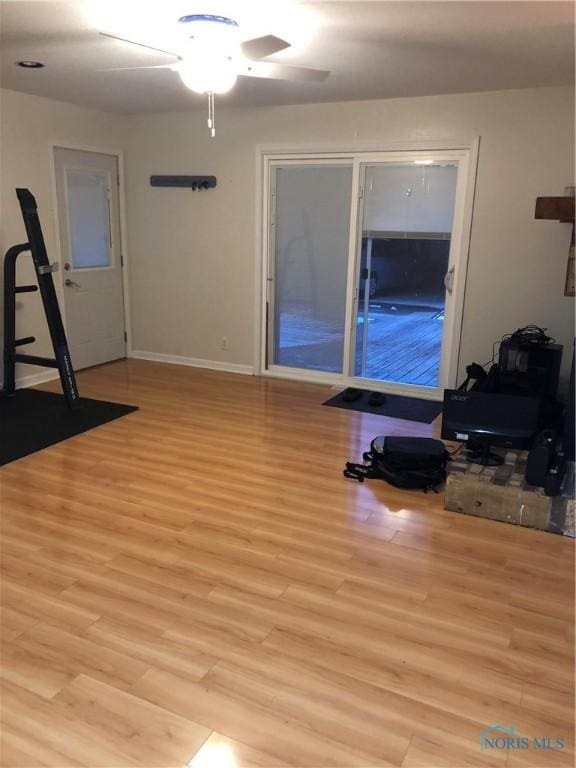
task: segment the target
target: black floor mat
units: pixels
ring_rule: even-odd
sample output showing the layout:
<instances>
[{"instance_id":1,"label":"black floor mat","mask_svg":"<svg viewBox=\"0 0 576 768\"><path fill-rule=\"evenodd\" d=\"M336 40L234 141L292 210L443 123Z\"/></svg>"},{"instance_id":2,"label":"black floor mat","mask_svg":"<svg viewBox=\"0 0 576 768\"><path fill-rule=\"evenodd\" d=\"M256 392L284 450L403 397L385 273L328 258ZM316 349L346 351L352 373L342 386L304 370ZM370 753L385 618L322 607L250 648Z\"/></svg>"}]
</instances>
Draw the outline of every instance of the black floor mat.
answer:
<instances>
[{"instance_id":1,"label":"black floor mat","mask_svg":"<svg viewBox=\"0 0 576 768\"><path fill-rule=\"evenodd\" d=\"M443 404L440 402L396 395L387 394L385 401L381 406L371 406L368 402L371 392L363 391L362 397L352 402L348 402L343 399L346 389L323 403L324 405L377 415L424 423L431 423L442 411Z\"/></svg>"},{"instance_id":2,"label":"black floor mat","mask_svg":"<svg viewBox=\"0 0 576 768\"><path fill-rule=\"evenodd\" d=\"M32 389L20 389L11 397L0 396L0 466L4 465L130 413L139 409L133 406L83 398L79 400L81 407L71 411L67 408L63 395Z\"/></svg>"}]
</instances>

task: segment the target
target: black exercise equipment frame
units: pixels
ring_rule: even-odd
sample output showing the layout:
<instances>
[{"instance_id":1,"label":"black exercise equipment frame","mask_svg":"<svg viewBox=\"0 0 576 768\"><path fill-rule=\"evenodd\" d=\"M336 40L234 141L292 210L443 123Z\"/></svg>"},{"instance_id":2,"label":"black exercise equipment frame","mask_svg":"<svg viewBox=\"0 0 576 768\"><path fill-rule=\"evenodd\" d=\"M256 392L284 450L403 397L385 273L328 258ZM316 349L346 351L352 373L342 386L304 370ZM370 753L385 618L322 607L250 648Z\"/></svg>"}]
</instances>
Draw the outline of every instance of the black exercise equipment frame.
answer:
<instances>
[{"instance_id":1,"label":"black exercise equipment frame","mask_svg":"<svg viewBox=\"0 0 576 768\"><path fill-rule=\"evenodd\" d=\"M17 188L16 192L24 221L28 242L12 246L6 253L4 259L4 384L1 395L10 396L15 393L15 363L21 363L58 369L65 399L69 408L76 408L79 404L79 396L64 327L55 290L52 274L57 269L57 264L50 264L47 254L34 196L27 188ZM17 351L18 347L33 343L36 337L16 338L16 294L35 292L39 289L54 351L54 358L49 358L23 354ZM30 251L36 273L38 285L16 286L16 264L18 256L26 251Z\"/></svg>"}]
</instances>

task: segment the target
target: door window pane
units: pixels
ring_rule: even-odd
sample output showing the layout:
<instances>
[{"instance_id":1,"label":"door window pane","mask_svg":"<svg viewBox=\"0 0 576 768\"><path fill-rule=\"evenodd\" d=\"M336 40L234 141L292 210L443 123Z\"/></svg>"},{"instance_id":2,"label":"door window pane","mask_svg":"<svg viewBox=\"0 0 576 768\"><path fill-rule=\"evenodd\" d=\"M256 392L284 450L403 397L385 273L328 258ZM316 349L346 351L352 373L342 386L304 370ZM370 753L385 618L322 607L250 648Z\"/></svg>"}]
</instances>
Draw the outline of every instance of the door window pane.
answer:
<instances>
[{"instance_id":1,"label":"door window pane","mask_svg":"<svg viewBox=\"0 0 576 768\"><path fill-rule=\"evenodd\" d=\"M335 166L308 165L276 168L274 303L273 364L304 369L341 373L343 369L349 228L352 184L352 166Z\"/></svg>"},{"instance_id":2,"label":"door window pane","mask_svg":"<svg viewBox=\"0 0 576 768\"><path fill-rule=\"evenodd\" d=\"M448 267L458 165L421 165L413 163L383 163L365 166L365 195L362 228L361 260L358 281L358 304L354 368L355 376L404 384L438 387L444 322L445 294L444 280Z\"/></svg>"},{"instance_id":3,"label":"door window pane","mask_svg":"<svg viewBox=\"0 0 576 768\"><path fill-rule=\"evenodd\" d=\"M75 170L66 170L66 179L70 236L70 261L74 269L105 267L110 265L110 225L107 175L91 171Z\"/></svg>"}]
</instances>

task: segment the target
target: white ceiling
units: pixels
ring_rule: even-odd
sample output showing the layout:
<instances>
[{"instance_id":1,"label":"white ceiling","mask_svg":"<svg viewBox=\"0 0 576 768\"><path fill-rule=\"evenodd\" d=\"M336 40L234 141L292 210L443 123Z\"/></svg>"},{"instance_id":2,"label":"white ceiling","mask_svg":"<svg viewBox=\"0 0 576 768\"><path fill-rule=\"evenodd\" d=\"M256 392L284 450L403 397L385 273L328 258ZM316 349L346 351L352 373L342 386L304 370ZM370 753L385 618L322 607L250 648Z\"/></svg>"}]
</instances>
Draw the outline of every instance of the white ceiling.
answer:
<instances>
[{"instance_id":1,"label":"white ceiling","mask_svg":"<svg viewBox=\"0 0 576 768\"><path fill-rule=\"evenodd\" d=\"M270 61L332 70L329 78L320 84L241 78L231 93L218 97L219 103L237 106L272 105L397 97L507 89L573 83L574 74L574 2L496 1L448 2L377 1L296 2L292 0L206 0L202 3L195 0L94 0L90 2L62 2L54 0L0 0L1 82L4 87L111 111L136 112L189 109L204 102L204 98L189 92L171 70L107 72L101 68L172 63L171 57L101 37L97 31L110 32L163 48L173 46L178 16L189 12L219 13L237 18L244 39L270 33L286 38L293 47L270 57ZM41 60L47 66L40 70L23 70L13 63L23 59Z\"/></svg>"}]
</instances>

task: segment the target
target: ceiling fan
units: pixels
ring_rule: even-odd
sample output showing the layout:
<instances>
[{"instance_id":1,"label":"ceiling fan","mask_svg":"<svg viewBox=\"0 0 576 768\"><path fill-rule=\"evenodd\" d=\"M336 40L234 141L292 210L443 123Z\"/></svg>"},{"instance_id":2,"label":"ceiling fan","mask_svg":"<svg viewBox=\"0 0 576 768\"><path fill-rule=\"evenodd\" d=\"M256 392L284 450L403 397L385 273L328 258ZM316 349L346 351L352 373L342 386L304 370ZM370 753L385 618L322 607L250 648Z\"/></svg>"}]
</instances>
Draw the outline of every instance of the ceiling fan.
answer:
<instances>
[{"instance_id":1,"label":"ceiling fan","mask_svg":"<svg viewBox=\"0 0 576 768\"><path fill-rule=\"evenodd\" d=\"M290 43L273 35L267 35L242 41L238 23L231 18L209 14L191 14L180 17L178 22L185 34L176 51L169 51L104 32L98 33L103 36L142 47L174 57L174 63L162 65L112 68L116 70L167 69L178 73L185 86L196 92L208 95L208 127L212 138L215 134L214 107L214 95L228 92L235 84L238 76L272 79L280 79L304 82L321 82L328 77L330 71L259 61L273 54L290 47Z\"/></svg>"}]
</instances>

